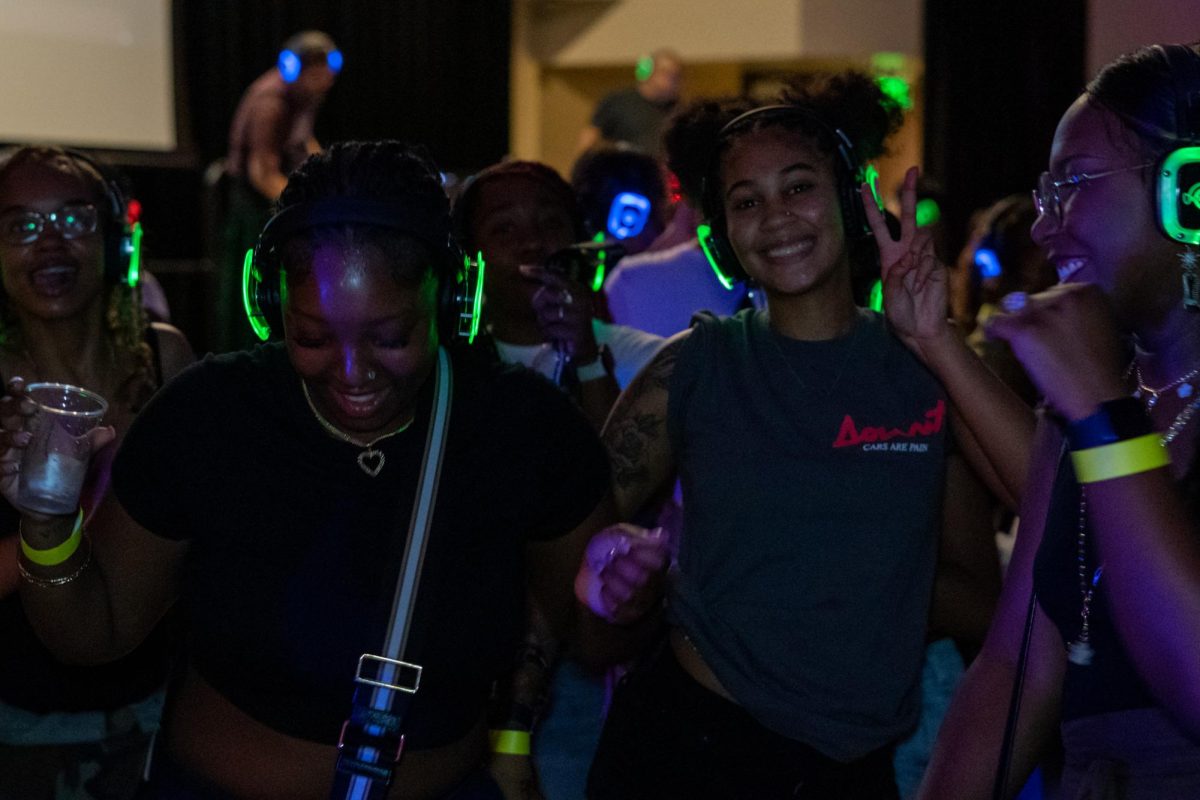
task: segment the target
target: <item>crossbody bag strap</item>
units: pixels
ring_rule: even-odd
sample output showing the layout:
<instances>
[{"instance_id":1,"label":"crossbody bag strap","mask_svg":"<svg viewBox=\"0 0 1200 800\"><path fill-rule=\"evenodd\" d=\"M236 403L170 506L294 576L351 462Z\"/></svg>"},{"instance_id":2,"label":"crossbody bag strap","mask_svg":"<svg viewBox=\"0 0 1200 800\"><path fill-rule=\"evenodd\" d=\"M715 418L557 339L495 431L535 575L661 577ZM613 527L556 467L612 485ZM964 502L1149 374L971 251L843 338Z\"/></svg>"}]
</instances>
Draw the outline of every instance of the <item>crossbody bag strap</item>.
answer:
<instances>
[{"instance_id":1,"label":"crossbody bag strap","mask_svg":"<svg viewBox=\"0 0 1200 800\"><path fill-rule=\"evenodd\" d=\"M402 726L405 713L420 685L422 670L420 665L402 660L408 650L414 611L429 538L449 425L453 378L449 356L444 347L439 347L435 375L433 412L426 440L423 464L409 526L407 544L393 600L390 622L380 655L362 654L356 671L354 702L350 719L344 723L338 745L337 770L330 800L374 800L385 797L404 745Z\"/></svg>"}]
</instances>

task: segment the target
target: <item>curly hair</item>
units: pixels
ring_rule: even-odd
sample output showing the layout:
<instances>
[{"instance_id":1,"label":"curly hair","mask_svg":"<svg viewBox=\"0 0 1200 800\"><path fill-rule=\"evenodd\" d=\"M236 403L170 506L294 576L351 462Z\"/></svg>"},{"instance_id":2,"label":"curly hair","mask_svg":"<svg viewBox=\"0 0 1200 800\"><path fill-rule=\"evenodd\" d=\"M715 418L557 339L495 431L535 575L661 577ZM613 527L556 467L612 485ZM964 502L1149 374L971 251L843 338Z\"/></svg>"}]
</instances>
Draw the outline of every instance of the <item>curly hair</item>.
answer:
<instances>
[{"instance_id":1,"label":"curly hair","mask_svg":"<svg viewBox=\"0 0 1200 800\"><path fill-rule=\"evenodd\" d=\"M143 306L140 286L129 287L124 281L105 281L105 326L103 333L109 340L118 356L125 355L133 366L130 374L122 377L122 382L131 384L131 404L136 411L159 386L153 351L146 341L150 320ZM113 182L106 179L97 164L78 154L55 146L20 146L0 154L0 185L14 169L27 165L42 166L77 178L94 191L96 201L106 197ZM25 349L19 322L6 294L0 288L0 347L19 352ZM106 245L112 236L119 236L123 220L113 218L109 201L99 203L106 246L104 250L106 259L117 249ZM120 207L124 208L125 198L119 197Z\"/></svg>"},{"instance_id":2,"label":"curly hair","mask_svg":"<svg viewBox=\"0 0 1200 800\"><path fill-rule=\"evenodd\" d=\"M284 244L282 256L283 266L294 272L308 269L315 248L324 242L344 246L365 246L377 248L391 266L393 278L402 283L413 283L422 280L431 265L447 261L450 228L448 199L442 186L440 172L422 148L393 140L365 142L354 141L334 144L324 151L309 157L291 174L277 204L278 210L315 201L339 198L370 200L421 209L423 219L432 220L431 229L418 236L387 227L357 223L345 223L317 226L299 231Z\"/></svg>"},{"instance_id":3,"label":"curly hair","mask_svg":"<svg viewBox=\"0 0 1200 800\"><path fill-rule=\"evenodd\" d=\"M714 159L714 151L719 133L727 123L741 114L755 107L754 101L746 97L725 96L694 101L684 106L670 118L662 135L667 167L678 179L681 193L692 206L700 207L705 180Z\"/></svg>"}]
</instances>

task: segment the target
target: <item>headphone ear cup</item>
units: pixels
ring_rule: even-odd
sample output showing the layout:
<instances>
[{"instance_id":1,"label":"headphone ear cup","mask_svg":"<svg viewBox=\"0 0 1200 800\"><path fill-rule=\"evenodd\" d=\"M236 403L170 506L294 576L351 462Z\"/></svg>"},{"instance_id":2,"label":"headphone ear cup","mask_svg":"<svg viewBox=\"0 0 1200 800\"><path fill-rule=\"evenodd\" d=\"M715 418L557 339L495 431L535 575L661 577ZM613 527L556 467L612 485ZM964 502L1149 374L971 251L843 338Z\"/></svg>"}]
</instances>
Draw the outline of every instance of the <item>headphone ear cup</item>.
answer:
<instances>
[{"instance_id":1,"label":"headphone ear cup","mask_svg":"<svg viewBox=\"0 0 1200 800\"><path fill-rule=\"evenodd\" d=\"M462 340L471 345L477 336L481 320L481 308L483 296L484 261L481 251L473 259L456 245L450 244L447 258L450 267L439 276L438 321L439 340L445 343Z\"/></svg>"},{"instance_id":2,"label":"headphone ear cup","mask_svg":"<svg viewBox=\"0 0 1200 800\"><path fill-rule=\"evenodd\" d=\"M1200 245L1200 146L1188 146L1175 149L1167 155L1157 171L1156 192L1156 217L1160 228L1166 236L1174 241L1192 245Z\"/></svg>"},{"instance_id":3,"label":"headphone ear cup","mask_svg":"<svg viewBox=\"0 0 1200 800\"><path fill-rule=\"evenodd\" d=\"M280 291L278 281L268 280L271 274L278 275L277 271L265 268L259 255L260 242L256 247L249 249L244 257L242 287L244 307L251 327L258 339L265 342L269 340L273 334L283 334Z\"/></svg>"},{"instance_id":4,"label":"headphone ear cup","mask_svg":"<svg viewBox=\"0 0 1200 800\"><path fill-rule=\"evenodd\" d=\"M720 219L704 220L697 228L697 234L701 248L720 283L726 290L733 290L736 283L749 279L733 251L724 232L724 222Z\"/></svg>"}]
</instances>

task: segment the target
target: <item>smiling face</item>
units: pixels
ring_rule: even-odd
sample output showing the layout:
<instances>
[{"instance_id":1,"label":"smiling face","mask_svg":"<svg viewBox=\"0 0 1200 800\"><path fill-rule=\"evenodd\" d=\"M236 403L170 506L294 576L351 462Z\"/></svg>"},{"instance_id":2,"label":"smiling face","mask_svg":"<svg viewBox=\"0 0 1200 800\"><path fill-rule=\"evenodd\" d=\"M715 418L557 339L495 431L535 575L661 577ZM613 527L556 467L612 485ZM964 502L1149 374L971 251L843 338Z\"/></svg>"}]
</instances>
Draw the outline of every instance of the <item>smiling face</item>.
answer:
<instances>
[{"instance_id":1,"label":"smiling face","mask_svg":"<svg viewBox=\"0 0 1200 800\"><path fill-rule=\"evenodd\" d=\"M1120 320L1129 327L1157 318L1179 301L1180 289L1176 256L1179 249L1156 230L1149 184L1152 168L1118 171L1111 175L1058 189L1062 202L1062 219L1044 213L1034 223L1031 233L1059 274L1059 280L1095 284L1109 297ZM1093 174L1135 166L1148 160L1115 116L1082 96L1065 113L1056 131L1050 155L1049 172L1056 181L1085 173Z\"/></svg>"},{"instance_id":2,"label":"smiling face","mask_svg":"<svg viewBox=\"0 0 1200 800\"><path fill-rule=\"evenodd\" d=\"M103 301L104 222L101 218L96 231L67 240L54 225L46 221L37 240L24 244L12 244L0 239L0 271L4 292L12 309L18 314L47 319L70 318ZM97 188L81 176L51 164L36 162L26 162L9 169L0 182L0 218L22 210L47 214L57 212L66 204L85 204L102 205Z\"/></svg>"},{"instance_id":3,"label":"smiling face","mask_svg":"<svg viewBox=\"0 0 1200 800\"><path fill-rule=\"evenodd\" d=\"M779 126L772 126L737 137L722 158L720 173L728 239L745 271L770 294L797 295L818 291L840 292L849 298L850 274L848 253L836 178L831 156L820 151L808 136Z\"/></svg>"},{"instance_id":4,"label":"smiling face","mask_svg":"<svg viewBox=\"0 0 1200 800\"><path fill-rule=\"evenodd\" d=\"M432 270L425 268L420 282L408 284L396 280L390 264L378 247L343 241L317 243L309 260L283 279L284 336L290 360L307 385L313 402L323 417L340 430L363 441L388 432L412 418L420 389L430 374L437 346L436 321L437 282Z\"/></svg>"}]
</instances>

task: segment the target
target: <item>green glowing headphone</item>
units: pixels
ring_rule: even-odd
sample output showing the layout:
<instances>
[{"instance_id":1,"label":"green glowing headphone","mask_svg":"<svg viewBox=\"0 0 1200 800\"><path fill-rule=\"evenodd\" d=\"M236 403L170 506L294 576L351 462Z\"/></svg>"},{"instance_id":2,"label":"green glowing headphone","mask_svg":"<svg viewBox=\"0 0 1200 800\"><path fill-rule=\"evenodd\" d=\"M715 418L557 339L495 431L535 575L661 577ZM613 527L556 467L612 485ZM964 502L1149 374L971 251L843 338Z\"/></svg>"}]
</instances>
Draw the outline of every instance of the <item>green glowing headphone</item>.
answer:
<instances>
[{"instance_id":1,"label":"green glowing headphone","mask_svg":"<svg viewBox=\"0 0 1200 800\"><path fill-rule=\"evenodd\" d=\"M1156 186L1156 217L1160 228L1166 236L1174 241L1194 245L1200 244L1200 57L1189 46L1169 44L1155 46L1166 62L1172 78L1175 93L1176 137L1185 144L1168 152L1158 165Z\"/></svg>"},{"instance_id":2,"label":"green glowing headphone","mask_svg":"<svg viewBox=\"0 0 1200 800\"><path fill-rule=\"evenodd\" d=\"M878 172L872 163L860 164L855 155L852 142L843 131L812 111L796 105L769 105L742 113L723 126L717 136L709 166L704 177L701 198L702 210L705 218L697 228L698 242L723 288L733 291L735 284L748 278L728 241L723 200L720 193L719 165L723 144L736 132L762 121L797 124L803 127L815 128L831 141L836 151L834 170L845 228L849 237L865 237L870 235L870 227L858 188L863 182L868 183L879 208L883 207L877 189Z\"/></svg>"},{"instance_id":3,"label":"green glowing headphone","mask_svg":"<svg viewBox=\"0 0 1200 800\"><path fill-rule=\"evenodd\" d=\"M483 292L484 264L481 253L475 259L465 255L450 237L449 222L444 211L407 204L357 198L333 197L285 207L268 221L254 247L247 251L243 265L243 301L250 324L258 338L264 341L283 332L280 275L280 251L287 241L299 233L319 226L353 224L377 226L401 232L424 243L439 257L435 269L439 284L437 321L439 337L444 344L458 338L472 343L478 333Z\"/></svg>"}]
</instances>

